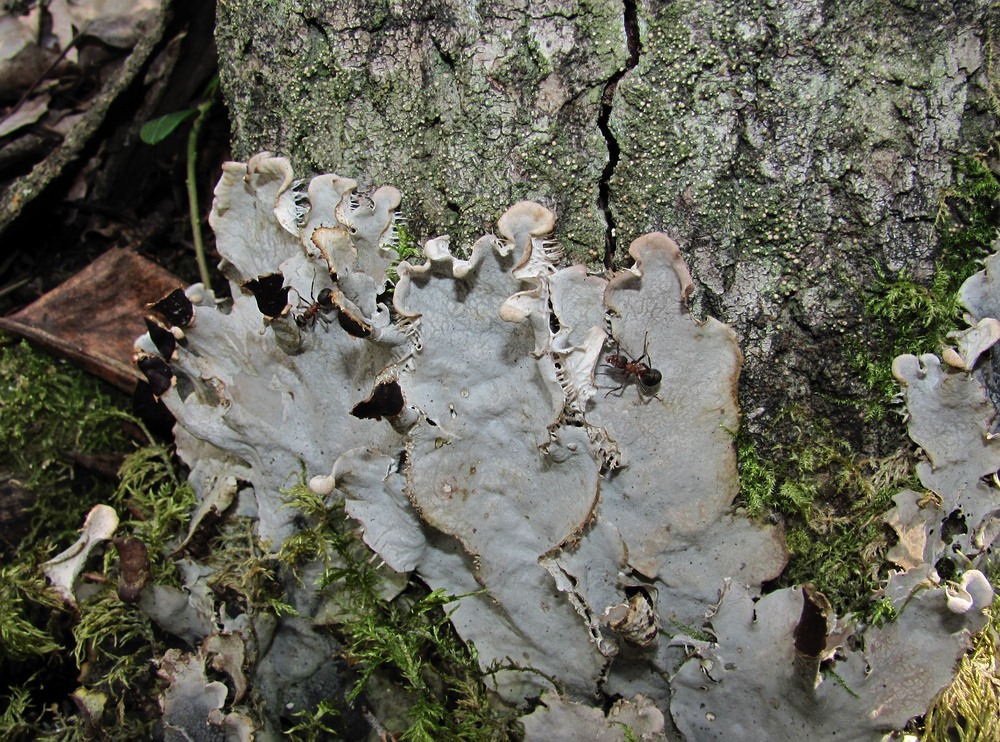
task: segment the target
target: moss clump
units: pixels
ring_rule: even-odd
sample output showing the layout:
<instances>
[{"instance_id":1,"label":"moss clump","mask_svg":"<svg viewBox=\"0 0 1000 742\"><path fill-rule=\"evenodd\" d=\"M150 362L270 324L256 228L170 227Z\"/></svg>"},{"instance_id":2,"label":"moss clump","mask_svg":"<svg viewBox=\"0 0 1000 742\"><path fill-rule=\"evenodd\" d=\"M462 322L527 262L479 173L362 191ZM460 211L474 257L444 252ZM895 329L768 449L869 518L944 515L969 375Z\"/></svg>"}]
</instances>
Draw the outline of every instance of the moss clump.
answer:
<instances>
[{"instance_id":1,"label":"moss clump","mask_svg":"<svg viewBox=\"0 0 1000 742\"><path fill-rule=\"evenodd\" d=\"M423 251L407 228L401 224L395 224L396 242L395 247L399 259L386 271L391 285L393 288L399 279L398 270L399 263L405 260L413 264L419 264L423 258Z\"/></svg>"},{"instance_id":2,"label":"moss clump","mask_svg":"<svg viewBox=\"0 0 1000 742\"><path fill-rule=\"evenodd\" d=\"M883 557L887 544L882 519L896 493L904 486L917 486L907 455L902 454L878 460L861 456L847 442L835 436L833 426L818 423L801 411L791 408L778 416L778 424L793 433L788 442L777 447L768 462L761 457L748 433L737 435L737 448L741 477L741 501L751 516L784 523L791 562L774 587L812 583L829 598L839 614L852 612L866 616L875 609L871 601L883 579Z\"/></svg>"},{"instance_id":3,"label":"moss clump","mask_svg":"<svg viewBox=\"0 0 1000 742\"><path fill-rule=\"evenodd\" d=\"M38 352L23 342L0 347L0 473L12 496L1 503L5 521L0 529L0 670L0 738L7 740L82 739L100 732L100 739L118 740L149 738L151 720L158 716L151 658L162 643L144 613L120 600L116 593L119 567L117 553L110 547L93 559L90 596L82 598L75 611L48 587L39 565L75 541L87 513L97 503L112 503L122 519L117 534L138 536L151 548L153 578L168 583L175 567L167 560L156 560L159 548L182 532L195 495L180 477L169 447L154 443L138 448L126 431L142 431L142 424L126 412L128 400L76 368ZM79 713L67 697L77 686L100 710L90 719Z\"/></svg>"},{"instance_id":4,"label":"moss clump","mask_svg":"<svg viewBox=\"0 0 1000 742\"><path fill-rule=\"evenodd\" d=\"M224 525L217 539L212 542L208 562L214 568L208 585L223 601L236 603L232 614L247 613L254 616L268 611L276 616L297 614L295 610L287 601L281 573L283 562L282 554L276 556L268 552L267 545L260 542L256 534L254 519L247 517L233 518Z\"/></svg>"},{"instance_id":5,"label":"moss clump","mask_svg":"<svg viewBox=\"0 0 1000 742\"><path fill-rule=\"evenodd\" d=\"M106 724L100 724L101 718L93 720L102 727L115 730L114 739L140 739L150 732L153 717L143 713L143 709L156 708L153 660L158 648L162 651L162 643L156 635L150 620L138 607L123 603L119 598L113 583L104 585L97 593L80 603L78 618L72 632L75 643L73 654L83 688L106 699L107 711Z\"/></svg>"},{"instance_id":6,"label":"moss clump","mask_svg":"<svg viewBox=\"0 0 1000 742\"><path fill-rule=\"evenodd\" d=\"M126 400L79 370L32 349L27 343L6 340L0 347L0 486L0 637L0 739L43 739L45 728L67 724L58 709L59 691L69 692L65 678L74 678L71 656L70 611L50 588L38 565L74 541L89 507L111 495L115 485L98 471L110 467L129 444L121 428L120 407Z\"/></svg>"},{"instance_id":7,"label":"moss clump","mask_svg":"<svg viewBox=\"0 0 1000 742\"><path fill-rule=\"evenodd\" d=\"M883 459L871 459L831 433L835 426L791 407L775 420L786 435L765 460L746 431L737 437L742 500L750 515L785 522L791 559L779 585L814 582L840 612L853 611L869 618L879 609L871 600L884 578L886 533L881 519L892 504L891 499L902 487L920 488L911 471L909 448L904 448ZM868 340L863 349L859 344L851 351L869 394L848 404L860 408L868 422L888 426L887 413L898 404L898 385L891 373L892 359L903 353L941 352L949 333L961 324L960 287L994 245L1000 213L1000 183L988 164L990 152L957 161L955 184L943 194L938 219L939 242L934 273L926 280L918 280L904 269L892 275L882 266L875 265L875 281L865 300Z\"/></svg>"},{"instance_id":8,"label":"moss clump","mask_svg":"<svg viewBox=\"0 0 1000 742\"><path fill-rule=\"evenodd\" d=\"M123 525L128 534L140 539L146 546L151 558L151 581L160 584L176 583L177 573L173 561L155 558L169 551L167 543L178 539L185 531L195 504L195 494L191 485L180 477L170 446L154 443L137 450L125 459L118 471L119 483L110 501L119 513L126 513L130 516Z\"/></svg>"},{"instance_id":9,"label":"moss clump","mask_svg":"<svg viewBox=\"0 0 1000 742\"><path fill-rule=\"evenodd\" d=\"M329 505L302 483L287 491L288 503L306 517L308 526L284 543L277 560L293 566L320 559L326 567L318 583L328 594L339 598L343 613L334 630L343 641L347 661L358 669L359 677L348 696L349 703L358 700L375 677L392 685L395 695L408 699L407 728L399 738L409 740L505 740L515 738L516 711L498 706L488 691L474 645L465 645L455 633L445 608L464 596L448 596L442 591L431 591L413 579L398 597L387 599L381 570L372 563L371 553L358 538L344 512L343 500ZM327 710L321 708L303 718L296 731L309 737L322 723Z\"/></svg>"},{"instance_id":10,"label":"moss clump","mask_svg":"<svg viewBox=\"0 0 1000 742\"><path fill-rule=\"evenodd\" d=\"M296 724L283 730L284 737L295 742L319 742L338 738L338 730L331 725L331 720L335 719L340 716L340 710L331 702L324 700L318 703L315 709L308 711L299 711L292 715L299 720Z\"/></svg>"},{"instance_id":11,"label":"moss clump","mask_svg":"<svg viewBox=\"0 0 1000 742\"><path fill-rule=\"evenodd\" d=\"M6 661L18 662L53 653L62 648L50 626L51 612L62 608L62 600L48 585L45 579L32 563L23 561L0 565L0 603L3 607L3 617L0 621L0 666Z\"/></svg>"},{"instance_id":12,"label":"moss clump","mask_svg":"<svg viewBox=\"0 0 1000 742\"><path fill-rule=\"evenodd\" d=\"M883 266L875 265L876 279L865 300L865 311L872 336L866 348L855 348L855 362L871 395L867 413L869 419L883 419L895 403L898 387L891 373L891 361L900 354L940 353L949 333L962 325L962 313L957 294L964 281L980 268L979 261L990 252L997 237L1000 224L1000 181L988 165L989 152L981 155L964 157L955 163L956 181L942 196L937 217L939 240L934 272L929 280L918 280L905 268L891 275ZM1000 142L993 149L1000 150Z\"/></svg>"},{"instance_id":13,"label":"moss clump","mask_svg":"<svg viewBox=\"0 0 1000 742\"><path fill-rule=\"evenodd\" d=\"M120 411L127 403L123 397L70 365L33 350L24 342L0 347L0 454L0 475L23 492L23 509L6 528L16 529L0 538L0 546L15 558L43 539L51 544L72 542L90 506L113 489L113 484L96 472L103 468L114 470L114 455L128 448L129 444L122 428Z\"/></svg>"}]
</instances>

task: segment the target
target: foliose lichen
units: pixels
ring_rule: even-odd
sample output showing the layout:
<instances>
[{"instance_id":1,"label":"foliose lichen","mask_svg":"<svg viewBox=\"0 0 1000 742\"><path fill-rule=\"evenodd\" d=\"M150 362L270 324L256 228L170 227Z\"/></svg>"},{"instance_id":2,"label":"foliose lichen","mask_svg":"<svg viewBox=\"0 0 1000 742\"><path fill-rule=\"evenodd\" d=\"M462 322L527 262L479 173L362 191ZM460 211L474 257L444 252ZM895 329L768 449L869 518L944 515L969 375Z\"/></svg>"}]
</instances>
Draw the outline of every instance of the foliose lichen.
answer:
<instances>
[{"instance_id":1,"label":"foliose lichen","mask_svg":"<svg viewBox=\"0 0 1000 742\"><path fill-rule=\"evenodd\" d=\"M190 466L200 501L187 540L210 515L246 518L272 555L304 528L303 516L279 494L299 470L309 473L312 492L357 519L365 542L393 571L414 574L433 589L463 596L449 617L460 637L473 645L499 693L513 703L556 689L524 723L528 739L546 739L551 724L593 725L595 738L621 725L588 706L604 695L626 698L617 713L641 723L643 738L658 738L668 715L687 739L731 738L751 724L789 740L802 728L843 729L849 738L869 739L916 716L947 681L969 635L981 627L993 590L973 563L996 534L982 528L955 542L969 559L957 584L945 584L934 570L937 530L932 518L914 517L928 531L884 589L899 618L878 630L836 618L822 594L805 586L762 595L762 584L780 574L787 556L780 527L753 523L731 507L738 490L733 434L738 428L736 388L742 357L731 329L716 320L698 321L686 308L693 284L676 244L661 232L642 236L630 246L636 265L605 280L578 266L558 268L552 213L537 203L519 202L499 219L498 234L479 238L466 261L452 256L447 236L427 241L422 265L401 262L389 307L386 272L393 260L393 226L400 193L384 186L367 199L355 195L353 181L329 175L298 183L286 160L265 154L224 169L211 219L235 298L221 307L201 286L160 306L172 344L144 335L135 349L163 401L177 417L178 453ZM282 609L266 615L214 593L211 563L186 556L181 569L187 591L146 586L140 604L162 626L201 647L174 676L202 683L203 654L233 656L232 636L242 640L249 683L261 687L264 728L273 730L280 698L313 705L334 680L323 673L342 648L316 625L336 620L338 598L316 581L325 565L306 565L282 579ZM928 449L925 485L985 523L991 494L979 478L999 467L987 441L970 464L947 456L966 442L972 397L959 395L954 430ZM926 373L909 386L914 421L941 393ZM234 698L205 711L214 723L239 709ZM934 672L912 673L915 653L933 657ZM760 713L761 695L773 701Z\"/></svg>"}]
</instances>

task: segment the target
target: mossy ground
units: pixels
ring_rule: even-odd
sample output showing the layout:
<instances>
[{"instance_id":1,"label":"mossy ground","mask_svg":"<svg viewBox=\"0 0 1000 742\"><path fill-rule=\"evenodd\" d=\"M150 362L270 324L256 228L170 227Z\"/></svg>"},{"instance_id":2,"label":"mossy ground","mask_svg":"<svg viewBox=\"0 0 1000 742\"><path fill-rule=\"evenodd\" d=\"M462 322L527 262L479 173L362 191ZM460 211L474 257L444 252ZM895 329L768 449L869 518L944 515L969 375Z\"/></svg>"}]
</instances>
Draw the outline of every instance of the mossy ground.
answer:
<instances>
[{"instance_id":1,"label":"mossy ground","mask_svg":"<svg viewBox=\"0 0 1000 742\"><path fill-rule=\"evenodd\" d=\"M971 649L960 662L953 683L937 697L925 717L923 727L919 732L921 742L940 742L958 739L964 742L991 742L1000 738L1000 636L1000 597L994 599L990 621L982 632L974 639ZM1000 579L1000 570L994 570L989 576L991 583L996 585Z\"/></svg>"},{"instance_id":2,"label":"mossy ground","mask_svg":"<svg viewBox=\"0 0 1000 742\"><path fill-rule=\"evenodd\" d=\"M86 594L73 608L48 586L39 565L73 543L89 510L98 503L112 504L121 520L117 535L140 537L150 548L152 577L160 583L177 583L174 563L156 557L163 546L184 528L195 500L190 486L180 477L170 447L155 441L128 411L129 400L78 369L6 338L0 346L0 407L5 425L0 426L0 471L8 492L0 503L5 521L0 557L0 739L9 740L123 739L148 739L158 714L153 657L165 647L165 639L139 609L122 601L116 593L119 571L117 551L111 547L96 551L85 572ZM86 698L92 711L82 714L69 695L75 691L78 699Z\"/></svg>"},{"instance_id":3,"label":"mossy ground","mask_svg":"<svg viewBox=\"0 0 1000 742\"><path fill-rule=\"evenodd\" d=\"M833 432L834 426L790 404L776 417L782 440L764 459L745 430L737 438L742 500L750 514L786 523L792 560L781 581L783 585L814 581L840 611L865 612L884 574L882 555L888 542L880 519L891 506L891 497L904 487L920 488L912 470L913 449L907 445L878 457L863 454ZM900 354L941 353L949 333L964 325L957 294L963 282L981 267L981 260L994 248L1000 216L1000 183L988 163L993 151L956 161L956 183L942 195L938 220L939 239L933 276L919 282L904 269L892 274L885 266L875 265L878 281L865 292L866 334L852 347L853 363L867 391L863 398L838 401L859 411L870 425L903 427L892 413L901 413L898 385L891 373L892 360Z\"/></svg>"},{"instance_id":4,"label":"mossy ground","mask_svg":"<svg viewBox=\"0 0 1000 742\"><path fill-rule=\"evenodd\" d=\"M131 475L120 486L112 476L118 464L130 471L141 469L154 478L155 465L139 466L128 453L136 448L126 431L138 424L125 413L126 399L73 367L8 340L0 347L0 407L5 425L0 426L0 466L6 486L22 495L4 500L5 530L0 559L0 638L0 737L6 740L47 740L83 738L88 724L69 701L78 674L83 685L106 698L116 698L115 723L123 734L142 735L149 725L131 702L130 689L141 685L148 669L150 628L145 617L116 598L114 580L118 577L109 564L94 563L94 593L73 610L48 585L38 565L74 542L86 514L98 502L115 502L127 529L168 530L173 526L158 519L155 508L146 512L148 522L140 522L141 503L131 517L125 508L139 492Z\"/></svg>"},{"instance_id":5,"label":"mossy ground","mask_svg":"<svg viewBox=\"0 0 1000 742\"><path fill-rule=\"evenodd\" d=\"M121 518L118 534L138 537L148 546L153 582L179 585L176 564L167 556L186 529L195 498L168 446L147 437L138 445L124 431L141 431L141 424L125 411L128 401L73 367L9 340L0 349L0 405L5 423L0 432L0 468L7 484L32 498L14 524L20 537L0 544L0 738L6 740L149 739L160 713L154 659L175 643L134 606L121 601L116 590L120 569L117 551L109 545L88 567L89 595L71 608L48 585L39 564L73 543L86 514L95 503L112 504ZM234 517L218 529L208 550L215 568L211 589L253 614L294 615L283 582L305 562L320 560L326 565L318 587L344 599L344 614L332 629L344 643L348 660L359 669L350 699L360 698L374 678L408 701L399 720L405 740L502 740L516 737L516 714L490 697L473 647L464 645L451 628L446 607L457 599L412 583L394 600L387 599L381 575L345 517L342 504L329 507L302 484L288 491L289 505L301 510L307 525L274 556L259 543L248 520ZM295 740L334 740L337 709L332 701L296 715L282 733ZM80 461L116 462L116 477L102 479L80 465ZM85 700L91 711L83 714L76 706Z\"/></svg>"},{"instance_id":6,"label":"mossy ground","mask_svg":"<svg viewBox=\"0 0 1000 742\"><path fill-rule=\"evenodd\" d=\"M897 385L891 374L891 359L901 354L938 353L947 343L947 334L964 326L957 293L965 279L981 268L980 261L994 249L1000 217L1000 182L989 166L989 158L996 153L977 156L966 156L956 162L956 184L941 197L937 221L939 242L933 275L927 281L918 281L905 269L891 275L883 266L876 265L877 281L867 296L866 310L873 333L867 348L857 347L855 359L871 395L869 419L883 418L892 407L897 393Z\"/></svg>"}]
</instances>

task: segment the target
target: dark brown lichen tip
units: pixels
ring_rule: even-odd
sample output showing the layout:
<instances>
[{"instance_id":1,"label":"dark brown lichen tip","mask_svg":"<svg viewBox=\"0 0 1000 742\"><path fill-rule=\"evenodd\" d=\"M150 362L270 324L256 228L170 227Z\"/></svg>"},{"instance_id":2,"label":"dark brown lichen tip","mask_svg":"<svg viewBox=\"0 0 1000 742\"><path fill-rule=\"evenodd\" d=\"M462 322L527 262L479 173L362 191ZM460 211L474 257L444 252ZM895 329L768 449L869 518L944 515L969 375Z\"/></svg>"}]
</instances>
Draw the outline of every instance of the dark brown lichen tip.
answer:
<instances>
[{"instance_id":1,"label":"dark brown lichen tip","mask_svg":"<svg viewBox=\"0 0 1000 742\"><path fill-rule=\"evenodd\" d=\"M261 314L265 317L272 319L281 315L289 305L288 300L289 287L284 285L284 276L279 272L259 276L255 279L247 280L241 284L241 288L247 290L254 296Z\"/></svg>"},{"instance_id":2,"label":"dark brown lichen tip","mask_svg":"<svg viewBox=\"0 0 1000 742\"><path fill-rule=\"evenodd\" d=\"M157 301L146 306L149 309L165 318L172 325L183 328L190 326L194 316L194 308L192 302L187 296L183 288L178 287Z\"/></svg>"}]
</instances>

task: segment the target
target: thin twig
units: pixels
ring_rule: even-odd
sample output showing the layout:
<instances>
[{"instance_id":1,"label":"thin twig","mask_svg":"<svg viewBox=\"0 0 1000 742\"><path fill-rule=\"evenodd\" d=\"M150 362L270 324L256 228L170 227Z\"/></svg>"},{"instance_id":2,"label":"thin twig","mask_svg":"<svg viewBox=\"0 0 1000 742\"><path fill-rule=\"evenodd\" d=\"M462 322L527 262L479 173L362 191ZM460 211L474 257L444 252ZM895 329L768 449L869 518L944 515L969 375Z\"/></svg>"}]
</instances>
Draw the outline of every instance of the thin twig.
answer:
<instances>
[{"instance_id":1,"label":"thin twig","mask_svg":"<svg viewBox=\"0 0 1000 742\"><path fill-rule=\"evenodd\" d=\"M29 276L12 282L0 288L0 298L19 289L30 282L32 280Z\"/></svg>"},{"instance_id":2,"label":"thin twig","mask_svg":"<svg viewBox=\"0 0 1000 742\"><path fill-rule=\"evenodd\" d=\"M33 82L14 105L7 113L8 116L17 111L28 99L40 85L56 68L64 59L68 52L76 46L79 41L86 33L89 29L90 23L89 21L67 44L58 55L51 63Z\"/></svg>"}]
</instances>

